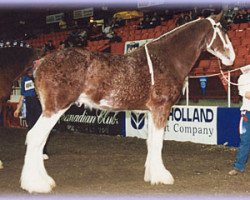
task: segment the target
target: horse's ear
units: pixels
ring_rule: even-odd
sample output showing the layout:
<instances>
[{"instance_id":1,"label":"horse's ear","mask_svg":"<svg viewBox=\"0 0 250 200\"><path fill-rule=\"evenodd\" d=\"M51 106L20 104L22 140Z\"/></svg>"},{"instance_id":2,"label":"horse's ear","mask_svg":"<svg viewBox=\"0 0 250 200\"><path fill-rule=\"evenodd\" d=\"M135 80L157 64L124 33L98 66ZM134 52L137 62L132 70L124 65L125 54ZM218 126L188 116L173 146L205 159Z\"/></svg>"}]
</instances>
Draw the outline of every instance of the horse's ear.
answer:
<instances>
[{"instance_id":1,"label":"horse's ear","mask_svg":"<svg viewBox=\"0 0 250 200\"><path fill-rule=\"evenodd\" d=\"M223 13L223 9L219 14L215 15L212 15L211 18L214 19L214 20L216 23L220 21L222 19Z\"/></svg>"}]
</instances>

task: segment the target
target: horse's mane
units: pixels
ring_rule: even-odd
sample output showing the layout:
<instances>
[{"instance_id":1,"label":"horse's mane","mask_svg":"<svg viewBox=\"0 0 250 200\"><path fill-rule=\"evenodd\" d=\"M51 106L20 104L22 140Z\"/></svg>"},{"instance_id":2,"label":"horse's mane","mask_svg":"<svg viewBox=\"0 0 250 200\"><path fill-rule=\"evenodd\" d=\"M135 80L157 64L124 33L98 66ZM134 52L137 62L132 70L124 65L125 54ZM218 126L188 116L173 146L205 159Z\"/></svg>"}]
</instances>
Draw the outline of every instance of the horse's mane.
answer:
<instances>
[{"instance_id":1,"label":"horse's mane","mask_svg":"<svg viewBox=\"0 0 250 200\"><path fill-rule=\"evenodd\" d=\"M149 43L154 42L160 40L162 38L166 38L166 36L169 40L170 39L174 37L177 36L185 30L185 34L187 34L187 31L189 31L193 29L194 25L198 25L198 24L203 21L202 20L201 18L194 20L177 27L173 29L168 32L165 33L157 38L156 38L152 41Z\"/></svg>"},{"instance_id":2,"label":"horse's mane","mask_svg":"<svg viewBox=\"0 0 250 200\"><path fill-rule=\"evenodd\" d=\"M171 30L167 32L156 38L155 38L151 41L145 44L144 44L138 48L136 49L132 52L131 53L138 51L140 51L143 47L144 49L145 45L153 43L160 42L161 42L163 38L163 40L168 39L170 39L174 37L179 35L184 29L186 30L190 30L192 29L194 24L196 23L194 22L198 22L198 23L202 21L202 18L200 18L195 20L194 20L182 25Z\"/></svg>"}]
</instances>

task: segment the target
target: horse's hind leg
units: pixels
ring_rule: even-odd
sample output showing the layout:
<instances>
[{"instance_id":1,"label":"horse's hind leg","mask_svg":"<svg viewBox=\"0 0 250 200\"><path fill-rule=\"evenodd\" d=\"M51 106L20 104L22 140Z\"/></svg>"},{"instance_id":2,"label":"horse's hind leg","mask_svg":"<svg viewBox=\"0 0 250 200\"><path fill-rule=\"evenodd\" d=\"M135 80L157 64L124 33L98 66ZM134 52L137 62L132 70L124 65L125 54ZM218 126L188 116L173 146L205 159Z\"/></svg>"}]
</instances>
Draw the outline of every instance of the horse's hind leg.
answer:
<instances>
[{"instance_id":1,"label":"horse's hind leg","mask_svg":"<svg viewBox=\"0 0 250 200\"><path fill-rule=\"evenodd\" d=\"M161 109L154 112L148 113L148 133L147 144L148 152L146 161L145 166L145 172L144 179L146 182L150 182L152 184L157 184L161 183L166 184L173 184L174 180L171 174L165 167L162 160L162 153L163 141L164 129L168 115L169 112L166 107Z\"/></svg>"},{"instance_id":2,"label":"horse's hind leg","mask_svg":"<svg viewBox=\"0 0 250 200\"><path fill-rule=\"evenodd\" d=\"M42 114L32 129L28 133L26 138L26 142L27 146L24 164L22 171L21 178L21 188L31 193L33 192L42 193L47 193L51 191L54 186L55 188L55 183L53 179L48 175L44 166L43 155L43 148L45 144L51 130L54 126L61 116L68 108L60 111L48 117Z\"/></svg>"}]
</instances>

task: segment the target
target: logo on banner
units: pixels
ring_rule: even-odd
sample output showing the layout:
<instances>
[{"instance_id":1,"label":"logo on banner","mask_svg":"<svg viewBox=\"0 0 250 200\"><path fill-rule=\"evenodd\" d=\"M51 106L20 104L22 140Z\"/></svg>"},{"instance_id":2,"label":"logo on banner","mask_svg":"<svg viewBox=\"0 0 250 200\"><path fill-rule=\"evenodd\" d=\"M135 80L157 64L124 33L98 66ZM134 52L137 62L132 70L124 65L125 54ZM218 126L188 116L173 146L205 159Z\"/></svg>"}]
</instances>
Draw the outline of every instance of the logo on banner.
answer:
<instances>
[{"instance_id":1,"label":"logo on banner","mask_svg":"<svg viewBox=\"0 0 250 200\"><path fill-rule=\"evenodd\" d=\"M145 124L145 114L143 113L137 113L131 112L131 126L135 129L139 130L143 128Z\"/></svg>"},{"instance_id":2,"label":"logo on banner","mask_svg":"<svg viewBox=\"0 0 250 200\"><path fill-rule=\"evenodd\" d=\"M202 94L205 95L207 83L207 77L202 77L198 80L200 80L200 83Z\"/></svg>"}]
</instances>

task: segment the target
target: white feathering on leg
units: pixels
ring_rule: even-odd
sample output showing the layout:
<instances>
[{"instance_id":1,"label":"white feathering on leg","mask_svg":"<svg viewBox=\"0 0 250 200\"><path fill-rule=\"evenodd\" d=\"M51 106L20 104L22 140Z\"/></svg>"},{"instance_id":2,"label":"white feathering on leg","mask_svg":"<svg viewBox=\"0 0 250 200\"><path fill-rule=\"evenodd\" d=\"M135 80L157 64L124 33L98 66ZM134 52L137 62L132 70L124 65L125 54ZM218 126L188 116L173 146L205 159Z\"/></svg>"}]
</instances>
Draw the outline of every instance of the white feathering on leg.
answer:
<instances>
[{"instance_id":1,"label":"white feathering on leg","mask_svg":"<svg viewBox=\"0 0 250 200\"><path fill-rule=\"evenodd\" d=\"M28 133L26 139L27 148L26 152L24 165L22 170L21 179L21 188L31 193L35 192L38 193L46 193L51 192L52 188L56 186L55 181L48 175L44 166L43 155L42 151L51 130L61 116L68 108L63 110L62 110L57 113L52 115L51 117L47 117L41 116L40 117L35 125Z\"/></svg>"},{"instance_id":2,"label":"white feathering on leg","mask_svg":"<svg viewBox=\"0 0 250 200\"><path fill-rule=\"evenodd\" d=\"M148 119L149 126L148 124L149 129L147 142L148 152L146 161L145 166L145 171L144 180L151 183L152 184L161 184L159 183L168 184L173 184L174 180L171 174L164 166L162 159L162 152L163 140L164 128L160 129L157 129L153 123L153 122L151 114L150 112L148 115Z\"/></svg>"}]
</instances>

